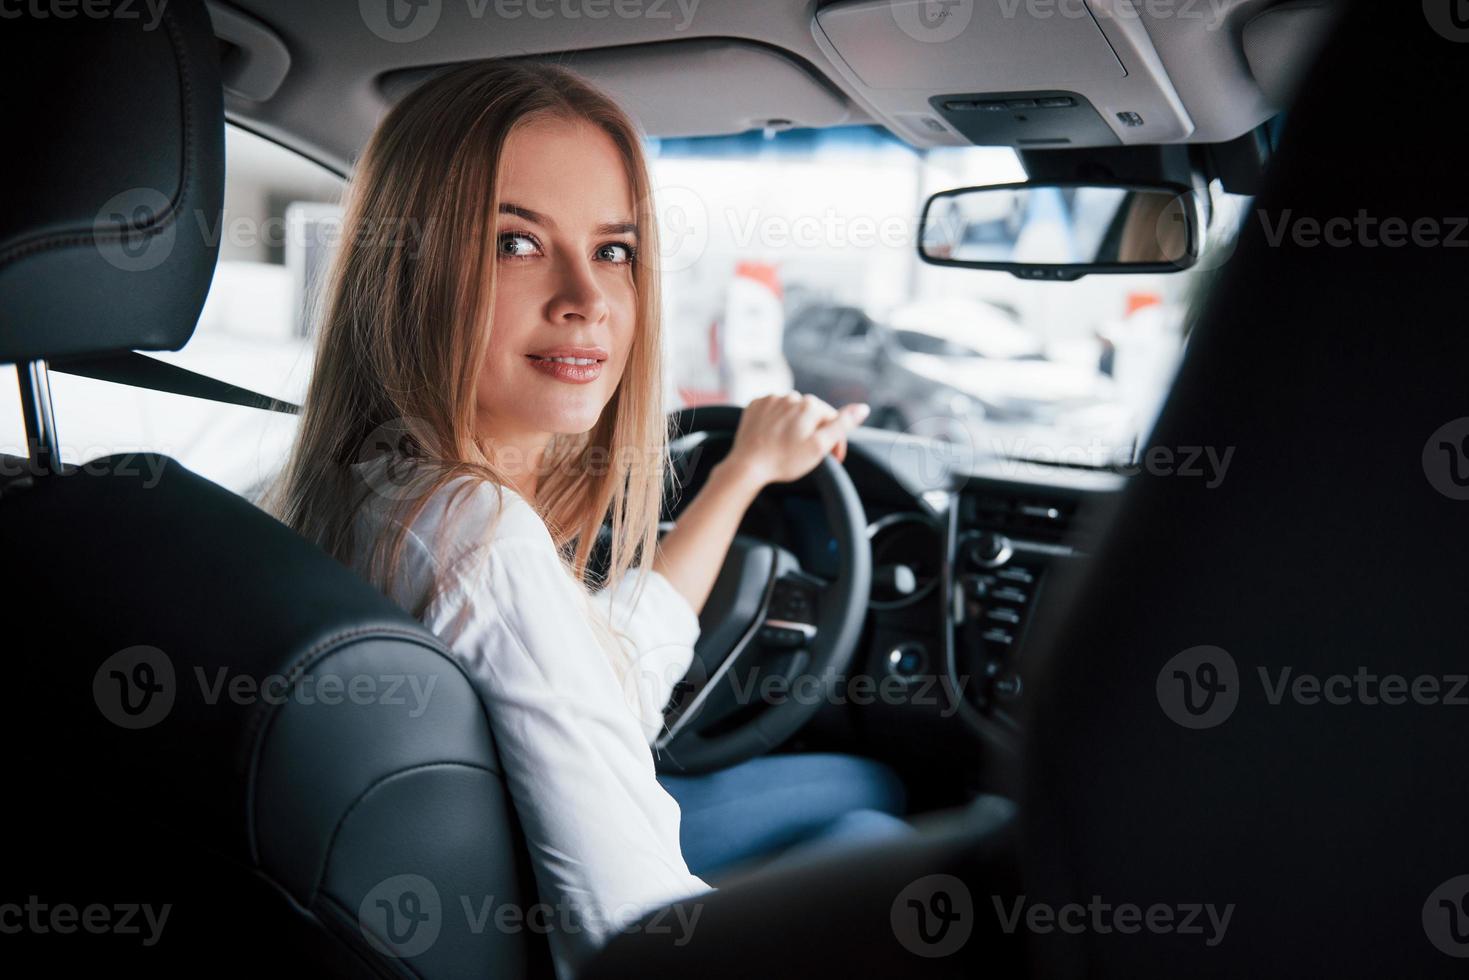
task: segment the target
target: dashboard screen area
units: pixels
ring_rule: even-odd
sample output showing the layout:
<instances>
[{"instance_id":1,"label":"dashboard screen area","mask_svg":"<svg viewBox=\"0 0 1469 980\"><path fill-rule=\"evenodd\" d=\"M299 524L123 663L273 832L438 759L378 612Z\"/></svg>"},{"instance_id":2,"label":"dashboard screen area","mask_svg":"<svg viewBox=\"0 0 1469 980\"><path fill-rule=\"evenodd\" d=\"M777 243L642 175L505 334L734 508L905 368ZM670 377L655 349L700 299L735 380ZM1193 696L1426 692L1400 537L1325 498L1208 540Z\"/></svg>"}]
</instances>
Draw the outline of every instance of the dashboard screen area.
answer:
<instances>
[{"instance_id":1,"label":"dashboard screen area","mask_svg":"<svg viewBox=\"0 0 1469 980\"><path fill-rule=\"evenodd\" d=\"M826 579L835 579L840 571L840 557L836 538L830 533L824 510L819 498L791 495L781 501L781 510L789 547L798 556L804 570Z\"/></svg>"}]
</instances>

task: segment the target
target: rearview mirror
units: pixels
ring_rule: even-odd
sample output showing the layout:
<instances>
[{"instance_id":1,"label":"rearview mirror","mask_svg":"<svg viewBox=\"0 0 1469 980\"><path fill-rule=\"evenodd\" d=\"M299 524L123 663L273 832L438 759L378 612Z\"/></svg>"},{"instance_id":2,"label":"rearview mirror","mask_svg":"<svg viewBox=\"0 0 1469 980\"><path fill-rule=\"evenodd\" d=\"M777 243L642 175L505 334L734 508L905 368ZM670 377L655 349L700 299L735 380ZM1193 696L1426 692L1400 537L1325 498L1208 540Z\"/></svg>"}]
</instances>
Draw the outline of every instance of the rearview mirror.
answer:
<instances>
[{"instance_id":1,"label":"rearview mirror","mask_svg":"<svg viewBox=\"0 0 1469 980\"><path fill-rule=\"evenodd\" d=\"M1022 278L1069 281L1094 273L1178 272L1193 266L1198 257L1202 235L1199 205L1192 190L1178 185L1156 185L1065 183L1021 183L955 189L933 195L924 207L918 239L919 256L930 264L1007 271Z\"/></svg>"}]
</instances>

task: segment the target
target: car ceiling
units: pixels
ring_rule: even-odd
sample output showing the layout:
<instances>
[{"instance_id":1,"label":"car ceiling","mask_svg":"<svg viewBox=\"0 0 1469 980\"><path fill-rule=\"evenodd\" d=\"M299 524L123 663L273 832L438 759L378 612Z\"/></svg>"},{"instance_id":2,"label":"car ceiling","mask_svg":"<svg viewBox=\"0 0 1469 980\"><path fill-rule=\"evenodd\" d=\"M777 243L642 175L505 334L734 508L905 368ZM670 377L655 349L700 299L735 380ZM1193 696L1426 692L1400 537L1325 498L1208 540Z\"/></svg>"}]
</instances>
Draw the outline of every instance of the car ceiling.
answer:
<instances>
[{"instance_id":1,"label":"car ceiling","mask_svg":"<svg viewBox=\"0 0 1469 980\"><path fill-rule=\"evenodd\" d=\"M1045 116L1051 143L1084 146L1226 141L1247 132L1277 112L1335 12L1329 0L774 0L232 0L208 0L221 46L229 118L346 173L379 119L396 98L440 67L493 56L550 60L578 70L611 92L651 136L717 135L766 128L878 123L916 147L970 145L974 133L953 94L1003 93L1012 102L1000 115L1021 121L987 142L1011 143L1040 117L1012 97L1048 91L1073 94L1090 109L1088 126L1068 130L1065 116Z\"/></svg>"}]
</instances>

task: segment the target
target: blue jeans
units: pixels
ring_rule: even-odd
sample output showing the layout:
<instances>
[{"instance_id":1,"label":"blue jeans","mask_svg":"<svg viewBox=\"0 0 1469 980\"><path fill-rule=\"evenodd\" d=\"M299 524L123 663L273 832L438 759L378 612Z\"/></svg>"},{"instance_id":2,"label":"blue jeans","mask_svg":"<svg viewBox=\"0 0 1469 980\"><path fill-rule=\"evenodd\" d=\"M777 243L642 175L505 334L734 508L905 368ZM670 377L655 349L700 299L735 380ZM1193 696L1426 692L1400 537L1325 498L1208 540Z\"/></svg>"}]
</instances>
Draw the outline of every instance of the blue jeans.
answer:
<instances>
[{"instance_id":1,"label":"blue jeans","mask_svg":"<svg viewBox=\"0 0 1469 980\"><path fill-rule=\"evenodd\" d=\"M760 860L787 854L804 857L820 851L912 834L916 831L902 819L906 793L900 780L889 767L873 760L842 754L809 753L758 757L723 770L694 776L662 775L658 779L681 808L681 849L691 872L707 881Z\"/></svg>"}]
</instances>

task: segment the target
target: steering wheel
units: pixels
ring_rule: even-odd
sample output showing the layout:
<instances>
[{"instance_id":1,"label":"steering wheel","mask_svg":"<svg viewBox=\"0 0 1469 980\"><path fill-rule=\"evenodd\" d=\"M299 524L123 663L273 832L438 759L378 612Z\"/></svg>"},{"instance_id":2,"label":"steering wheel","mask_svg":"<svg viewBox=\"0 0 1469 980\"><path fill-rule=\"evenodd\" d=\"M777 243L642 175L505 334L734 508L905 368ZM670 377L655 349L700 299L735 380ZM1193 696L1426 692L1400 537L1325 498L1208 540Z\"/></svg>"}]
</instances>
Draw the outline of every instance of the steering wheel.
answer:
<instances>
[{"instance_id":1,"label":"steering wheel","mask_svg":"<svg viewBox=\"0 0 1469 980\"><path fill-rule=\"evenodd\" d=\"M813 472L827 526L836 543L838 575L831 581L802 570L796 555L774 543L742 535L736 537L700 616L701 632L691 665L665 711L665 730L655 743L658 771L666 773L697 773L725 767L776 748L814 716L840 681L859 637L870 592L871 562L864 507L846 470L829 454ZM674 447L697 433L734 433L743 410L730 406L703 406L673 413Z\"/></svg>"}]
</instances>

